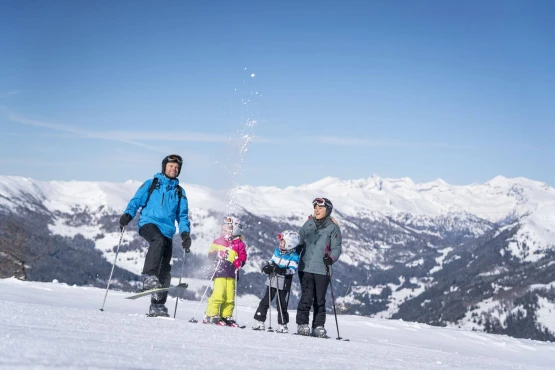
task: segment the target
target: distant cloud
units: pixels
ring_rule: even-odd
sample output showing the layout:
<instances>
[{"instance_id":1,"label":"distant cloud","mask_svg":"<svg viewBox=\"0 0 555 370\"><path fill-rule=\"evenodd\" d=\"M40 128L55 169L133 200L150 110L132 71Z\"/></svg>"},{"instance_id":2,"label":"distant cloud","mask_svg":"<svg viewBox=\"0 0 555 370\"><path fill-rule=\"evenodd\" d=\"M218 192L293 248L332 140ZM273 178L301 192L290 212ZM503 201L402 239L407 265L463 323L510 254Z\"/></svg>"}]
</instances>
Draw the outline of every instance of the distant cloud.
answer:
<instances>
[{"instance_id":1,"label":"distant cloud","mask_svg":"<svg viewBox=\"0 0 555 370\"><path fill-rule=\"evenodd\" d=\"M329 144L341 146L354 146L377 147L431 147L454 148L470 148L470 146L445 143L410 142L385 141L364 139L348 137L337 137L317 136L306 138L306 141L314 143Z\"/></svg>"},{"instance_id":2,"label":"distant cloud","mask_svg":"<svg viewBox=\"0 0 555 370\"><path fill-rule=\"evenodd\" d=\"M13 122L25 125L40 127L63 132L70 133L76 136L97 139L116 141L149 149L160 152L166 152L161 148L157 148L141 143L115 136L109 136L102 133L103 132L98 133L80 129L72 126L51 123L43 121L31 119L18 115L10 113L7 118Z\"/></svg>"},{"instance_id":3,"label":"distant cloud","mask_svg":"<svg viewBox=\"0 0 555 370\"><path fill-rule=\"evenodd\" d=\"M146 141L178 141L201 142L224 142L228 141L229 136L205 133L185 132L163 131L152 132L124 131L107 131L105 132L98 132L94 134L101 138L107 138L116 136L125 137L131 140Z\"/></svg>"},{"instance_id":4,"label":"distant cloud","mask_svg":"<svg viewBox=\"0 0 555 370\"><path fill-rule=\"evenodd\" d=\"M234 134L223 134L196 132L154 131L96 131L84 130L79 127L48 122L29 118L9 112L8 119L13 122L21 124L44 128L75 136L94 139L116 141L164 153L167 149L146 144L146 142L188 142L211 143L227 143L242 135L239 131ZM342 146L381 147L416 147L463 148L470 148L470 146L445 143L413 142L404 142L373 140L350 137L314 136L301 139L297 142L321 143ZM259 144L277 144L283 141L275 140L254 135L251 142Z\"/></svg>"},{"instance_id":5,"label":"distant cloud","mask_svg":"<svg viewBox=\"0 0 555 370\"><path fill-rule=\"evenodd\" d=\"M0 92L0 98L4 98L9 97L16 95L17 95L23 92L23 91L18 90L14 90L12 91L4 92Z\"/></svg>"},{"instance_id":6,"label":"distant cloud","mask_svg":"<svg viewBox=\"0 0 555 370\"><path fill-rule=\"evenodd\" d=\"M32 119L13 113L8 113L8 119L12 122L31 126L44 128L72 135L73 136L104 140L116 141L165 153L166 149L153 146L142 143L147 141L198 142L207 142L220 143L229 142L230 136L228 135L192 132L156 131L147 132L133 131L95 131L85 130L75 126L53 123L40 120Z\"/></svg>"}]
</instances>

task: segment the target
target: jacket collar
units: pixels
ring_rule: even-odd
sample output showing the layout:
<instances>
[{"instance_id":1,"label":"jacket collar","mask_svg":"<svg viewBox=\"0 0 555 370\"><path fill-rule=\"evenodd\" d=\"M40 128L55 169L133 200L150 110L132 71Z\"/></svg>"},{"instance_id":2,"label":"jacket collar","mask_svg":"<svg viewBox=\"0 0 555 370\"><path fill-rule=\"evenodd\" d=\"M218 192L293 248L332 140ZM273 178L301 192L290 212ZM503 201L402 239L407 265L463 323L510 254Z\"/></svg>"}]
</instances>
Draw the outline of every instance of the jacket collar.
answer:
<instances>
[{"instance_id":1,"label":"jacket collar","mask_svg":"<svg viewBox=\"0 0 555 370\"><path fill-rule=\"evenodd\" d=\"M155 174L155 176L158 180L161 185L172 187L177 187L179 183L179 181L176 177L176 179L171 179L167 177L161 173L159 173Z\"/></svg>"},{"instance_id":2,"label":"jacket collar","mask_svg":"<svg viewBox=\"0 0 555 370\"><path fill-rule=\"evenodd\" d=\"M325 228L331 221L331 220L330 216L326 216L323 220L316 220L314 217L310 216L314 223L315 223L316 229L318 229Z\"/></svg>"}]
</instances>

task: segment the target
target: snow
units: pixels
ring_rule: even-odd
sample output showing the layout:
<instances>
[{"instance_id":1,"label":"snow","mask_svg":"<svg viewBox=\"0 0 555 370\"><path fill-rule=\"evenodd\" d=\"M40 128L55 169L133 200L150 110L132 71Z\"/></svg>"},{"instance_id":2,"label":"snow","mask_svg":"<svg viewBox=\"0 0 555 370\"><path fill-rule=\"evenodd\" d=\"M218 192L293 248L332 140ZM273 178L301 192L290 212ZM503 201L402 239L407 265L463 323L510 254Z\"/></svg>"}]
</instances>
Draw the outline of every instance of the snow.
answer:
<instances>
[{"instance_id":1,"label":"snow","mask_svg":"<svg viewBox=\"0 0 555 370\"><path fill-rule=\"evenodd\" d=\"M384 310L373 315L373 317L382 318L389 318L397 312L400 305L410 298L414 298L424 292L426 288L426 283L421 281L416 278L412 278L409 280L411 284L417 285L417 288L407 288L399 289L404 283L406 279L402 276L399 276L400 285L391 284L387 284L393 293L388 297L388 308Z\"/></svg>"},{"instance_id":2,"label":"snow","mask_svg":"<svg viewBox=\"0 0 555 370\"><path fill-rule=\"evenodd\" d=\"M538 302L539 308L537 311L537 320L542 326L547 328L551 331L555 331L555 302L550 302L547 298L543 297L538 297Z\"/></svg>"},{"instance_id":3,"label":"snow","mask_svg":"<svg viewBox=\"0 0 555 370\"><path fill-rule=\"evenodd\" d=\"M443 268L444 260L448 254L452 251L453 251L453 248L449 247L438 251L441 253L441 256L435 259L438 266L433 267L430 271L429 273L430 275L435 273L435 272L439 271Z\"/></svg>"},{"instance_id":4,"label":"snow","mask_svg":"<svg viewBox=\"0 0 555 370\"><path fill-rule=\"evenodd\" d=\"M374 175L366 179L348 180L326 177L311 184L283 188L269 187L237 186L237 177L241 173L244 152L252 140L255 120L248 119L239 133L239 164L233 167L232 189L217 190L191 184L182 183L189 200L191 218L198 221L191 229L197 238L192 249L193 253L204 253L219 230L214 213L222 214L227 211L247 212L278 222L285 222L299 228L312 211L310 201L316 197L326 196L334 202L339 223L343 222L341 215L367 218L371 220L403 220L408 217L411 225L405 225L405 230L430 235L441 236L429 228L442 224L442 218L447 217L447 228L467 227L478 237L489 228L479 221L486 220L507 227L519 225L520 229L511 241L509 248L499 253L510 253L517 258L527 262L534 262L545 256L548 250L555 248L555 189L543 183L523 178L509 179L499 176L483 184L451 185L442 180L418 184L409 179L385 179ZM142 182L130 180L123 183L72 181L65 182L57 181L44 182L22 177L0 176L0 206L15 207L20 203L31 206L27 200L22 200L23 193L33 196L53 214L57 212L72 214L78 211L85 211L94 219L85 226L69 226L63 216L56 218L49 228L53 233L70 236L80 233L91 240L100 233L99 219L104 215L120 214ZM386 269L379 260L380 249L391 248L386 242L376 241L374 248L367 248L361 255L359 242L345 243L343 262L354 265L371 263ZM108 260L113 260L113 240L119 237L114 229L112 234L104 232L105 238L96 240L96 246ZM133 272L138 272L136 261L140 256L136 253L122 256L123 267ZM445 255L437 259L439 265L431 269L431 275L442 268ZM256 269L248 262L245 268L249 271Z\"/></svg>"},{"instance_id":5,"label":"snow","mask_svg":"<svg viewBox=\"0 0 555 370\"><path fill-rule=\"evenodd\" d=\"M352 340L348 342L252 331L247 328L253 324L254 307L238 302L237 319L248 326L245 330L189 323L199 302L180 300L176 319L147 318L143 314L148 306L148 297L133 301L124 299L126 292L109 291L104 313L99 311L105 291L97 288L69 286L62 283L23 282L15 279L0 280L0 368L40 369L51 368L124 368L142 369L165 368L281 369L288 368L315 369L358 369L362 368L385 369L551 369L555 360L555 344L480 333L460 329L435 327L417 323L352 316L338 316L341 335ZM332 337L337 337L333 315L328 315L326 325ZM175 301L170 299L167 306L173 314ZM194 317L201 318L205 303ZM290 311L291 318L295 318L295 311ZM277 322L274 311L273 326ZM296 326L290 322L290 330Z\"/></svg>"},{"instance_id":6,"label":"snow","mask_svg":"<svg viewBox=\"0 0 555 370\"><path fill-rule=\"evenodd\" d=\"M420 259L413 261L404 265L407 267L415 267L423 264L425 259L421 258Z\"/></svg>"}]
</instances>

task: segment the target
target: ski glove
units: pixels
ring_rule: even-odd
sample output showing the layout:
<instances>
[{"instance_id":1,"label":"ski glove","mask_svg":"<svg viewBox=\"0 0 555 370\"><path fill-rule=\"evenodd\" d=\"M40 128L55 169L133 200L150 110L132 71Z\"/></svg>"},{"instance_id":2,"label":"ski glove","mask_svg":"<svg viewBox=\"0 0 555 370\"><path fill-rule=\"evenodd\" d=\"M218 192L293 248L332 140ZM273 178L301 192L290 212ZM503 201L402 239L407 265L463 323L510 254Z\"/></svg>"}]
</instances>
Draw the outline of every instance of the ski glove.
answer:
<instances>
[{"instance_id":1,"label":"ski glove","mask_svg":"<svg viewBox=\"0 0 555 370\"><path fill-rule=\"evenodd\" d=\"M190 233L188 232L183 232L182 234L181 232L182 242L182 246L185 252L186 253L190 253L190 249L192 241L191 240Z\"/></svg>"},{"instance_id":2,"label":"ski glove","mask_svg":"<svg viewBox=\"0 0 555 370\"><path fill-rule=\"evenodd\" d=\"M218 258L224 260L222 259L227 259L228 255L228 252L225 250L220 250L218 254Z\"/></svg>"},{"instance_id":3,"label":"ski glove","mask_svg":"<svg viewBox=\"0 0 555 370\"><path fill-rule=\"evenodd\" d=\"M273 273L274 271L275 265L273 264L267 264L262 268L262 272L269 275Z\"/></svg>"},{"instance_id":4,"label":"ski glove","mask_svg":"<svg viewBox=\"0 0 555 370\"><path fill-rule=\"evenodd\" d=\"M119 221L120 225L122 228L127 226L129 224L133 217L130 215L126 213L121 216Z\"/></svg>"},{"instance_id":5,"label":"ski glove","mask_svg":"<svg viewBox=\"0 0 555 370\"><path fill-rule=\"evenodd\" d=\"M286 268L282 267L276 265L274 269L274 272L279 275L285 275L286 273L287 268L286 270Z\"/></svg>"},{"instance_id":6,"label":"ski glove","mask_svg":"<svg viewBox=\"0 0 555 370\"><path fill-rule=\"evenodd\" d=\"M334 262L333 258L330 255L326 254L323 258L323 260L324 264L328 266L333 264Z\"/></svg>"},{"instance_id":7,"label":"ski glove","mask_svg":"<svg viewBox=\"0 0 555 370\"><path fill-rule=\"evenodd\" d=\"M240 260L239 259L235 259L233 263L236 269L238 269L242 267L242 264Z\"/></svg>"}]
</instances>

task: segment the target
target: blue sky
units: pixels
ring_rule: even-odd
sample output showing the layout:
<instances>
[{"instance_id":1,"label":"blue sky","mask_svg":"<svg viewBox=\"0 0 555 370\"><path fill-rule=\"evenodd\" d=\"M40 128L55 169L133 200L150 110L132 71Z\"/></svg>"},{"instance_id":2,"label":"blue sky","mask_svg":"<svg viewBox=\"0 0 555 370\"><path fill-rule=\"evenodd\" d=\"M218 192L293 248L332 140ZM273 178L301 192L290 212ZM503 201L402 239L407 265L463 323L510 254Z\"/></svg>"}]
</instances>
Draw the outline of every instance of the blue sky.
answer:
<instances>
[{"instance_id":1,"label":"blue sky","mask_svg":"<svg viewBox=\"0 0 555 370\"><path fill-rule=\"evenodd\" d=\"M419 182L441 178L453 184L484 182L497 175L529 177L555 186L555 26L552 21L555 5L552 1L366 1L116 1L2 1L0 10L0 175L20 175L42 180L142 181L155 174L164 155L177 152L186 158L180 181L219 188L235 184L286 186L313 182L328 175L346 179L366 178L374 174L383 177L409 177Z\"/></svg>"}]
</instances>

